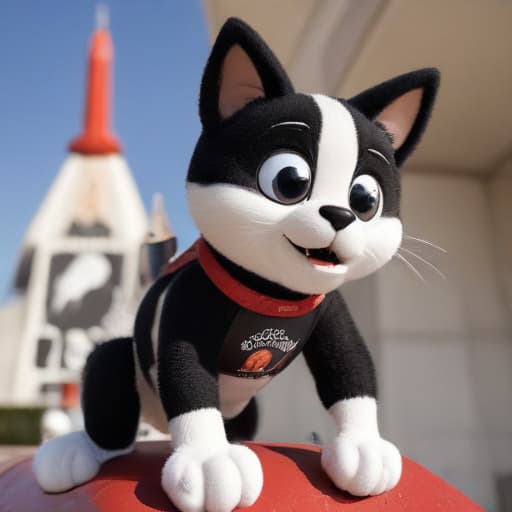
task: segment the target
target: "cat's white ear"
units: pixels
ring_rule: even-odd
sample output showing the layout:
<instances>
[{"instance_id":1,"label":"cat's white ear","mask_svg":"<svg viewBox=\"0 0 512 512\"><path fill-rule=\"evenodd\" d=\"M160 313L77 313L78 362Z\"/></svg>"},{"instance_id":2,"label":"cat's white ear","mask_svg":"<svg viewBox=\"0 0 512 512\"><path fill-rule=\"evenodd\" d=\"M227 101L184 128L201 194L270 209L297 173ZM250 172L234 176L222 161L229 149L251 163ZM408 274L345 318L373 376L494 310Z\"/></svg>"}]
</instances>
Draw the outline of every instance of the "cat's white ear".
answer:
<instances>
[{"instance_id":1,"label":"cat's white ear","mask_svg":"<svg viewBox=\"0 0 512 512\"><path fill-rule=\"evenodd\" d=\"M223 26L214 44L203 75L201 86L199 106L201 120L204 128L208 130L216 127L220 121L231 116L243 108L249 103L258 98L271 98L285 95L293 92L293 88L287 75L276 57L260 36L251 28L239 19L230 18Z\"/></svg>"},{"instance_id":2,"label":"cat's white ear","mask_svg":"<svg viewBox=\"0 0 512 512\"><path fill-rule=\"evenodd\" d=\"M426 68L399 76L370 89L352 98L349 102L369 118L382 126L392 136L396 162L399 167L411 153L418 142L428 122L434 103L439 83L439 72L432 68Z\"/></svg>"}]
</instances>

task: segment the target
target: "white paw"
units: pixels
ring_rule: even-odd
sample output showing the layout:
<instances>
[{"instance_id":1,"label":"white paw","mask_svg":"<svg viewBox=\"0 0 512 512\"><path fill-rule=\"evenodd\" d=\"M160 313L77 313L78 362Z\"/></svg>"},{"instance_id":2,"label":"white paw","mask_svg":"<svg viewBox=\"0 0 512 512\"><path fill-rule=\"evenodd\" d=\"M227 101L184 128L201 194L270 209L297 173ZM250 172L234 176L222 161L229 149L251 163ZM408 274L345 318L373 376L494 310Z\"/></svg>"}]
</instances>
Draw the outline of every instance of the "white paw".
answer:
<instances>
[{"instance_id":1,"label":"white paw","mask_svg":"<svg viewBox=\"0 0 512 512\"><path fill-rule=\"evenodd\" d=\"M377 495L389 490L396 486L401 476L402 461L398 449L391 443L377 436L359 436L342 433L323 449L322 456L322 466L337 487L348 492L353 495L360 496Z\"/></svg>"},{"instance_id":2,"label":"white paw","mask_svg":"<svg viewBox=\"0 0 512 512\"><path fill-rule=\"evenodd\" d=\"M252 505L259 496L263 483L263 476L260 462L254 452L244 446L226 443L223 448L212 453L207 453L202 449L195 448L189 445L182 445L171 455L165 464L162 473L162 487L176 507L183 512L230 512L237 507L246 507Z\"/></svg>"},{"instance_id":3,"label":"white paw","mask_svg":"<svg viewBox=\"0 0 512 512\"><path fill-rule=\"evenodd\" d=\"M33 468L37 482L47 492L62 492L87 481L91 479L97 474L100 464L96 457L94 446L84 432L74 432L50 440L42 444L35 453L33 461Z\"/></svg>"}]
</instances>

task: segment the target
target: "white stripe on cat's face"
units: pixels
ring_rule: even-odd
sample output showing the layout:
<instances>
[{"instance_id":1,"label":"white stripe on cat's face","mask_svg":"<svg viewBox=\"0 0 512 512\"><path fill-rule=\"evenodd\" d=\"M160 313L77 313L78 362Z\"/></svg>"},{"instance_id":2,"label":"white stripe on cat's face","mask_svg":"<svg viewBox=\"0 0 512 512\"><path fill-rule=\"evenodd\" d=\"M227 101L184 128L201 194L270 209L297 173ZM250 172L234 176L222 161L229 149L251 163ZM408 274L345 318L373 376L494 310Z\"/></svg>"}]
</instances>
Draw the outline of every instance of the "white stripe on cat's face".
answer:
<instances>
[{"instance_id":1,"label":"white stripe on cat's face","mask_svg":"<svg viewBox=\"0 0 512 512\"><path fill-rule=\"evenodd\" d=\"M308 199L298 204L286 205L269 200L259 192L229 184L200 185L195 183L187 184L190 211L199 229L208 242L223 255L244 268L264 278L296 291L309 294L330 292L346 281L359 278L376 271L394 255L401 241L402 229L400 219L377 215L367 223L358 218L342 230L336 231L329 222L319 211L322 206L333 206L349 208L349 192L357 162L359 150L356 127L349 111L339 102L328 97L314 95L314 99L321 113L321 132L318 137L318 160L312 189ZM343 264L332 266L314 265L289 242L308 249L331 248Z\"/></svg>"},{"instance_id":2,"label":"white stripe on cat's face","mask_svg":"<svg viewBox=\"0 0 512 512\"><path fill-rule=\"evenodd\" d=\"M321 112L321 131L319 139L317 167L314 186L311 195L311 200L317 200L324 205L332 205L348 207L348 191L357 162L359 148L356 129L353 118L347 109L337 100L321 95L312 95Z\"/></svg>"}]
</instances>

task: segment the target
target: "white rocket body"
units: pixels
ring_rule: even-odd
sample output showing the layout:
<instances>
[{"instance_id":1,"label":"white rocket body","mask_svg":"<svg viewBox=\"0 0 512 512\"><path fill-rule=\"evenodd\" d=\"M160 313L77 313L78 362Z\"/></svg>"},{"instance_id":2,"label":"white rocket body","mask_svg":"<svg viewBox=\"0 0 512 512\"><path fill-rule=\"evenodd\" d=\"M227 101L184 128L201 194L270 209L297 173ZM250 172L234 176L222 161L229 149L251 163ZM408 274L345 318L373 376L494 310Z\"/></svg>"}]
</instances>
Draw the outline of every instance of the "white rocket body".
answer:
<instances>
[{"instance_id":1,"label":"white rocket body","mask_svg":"<svg viewBox=\"0 0 512 512\"><path fill-rule=\"evenodd\" d=\"M140 286L140 266L141 248L147 232L147 216L133 179L124 158L117 154L94 156L71 154L66 160L29 228L23 244L23 252L32 258L27 268L25 317L21 334L11 395L14 402L32 402L41 398L45 391L62 383L76 381L88 353L95 343L120 335L129 335L133 320L132 316ZM99 301L104 311L97 308Z\"/></svg>"}]
</instances>

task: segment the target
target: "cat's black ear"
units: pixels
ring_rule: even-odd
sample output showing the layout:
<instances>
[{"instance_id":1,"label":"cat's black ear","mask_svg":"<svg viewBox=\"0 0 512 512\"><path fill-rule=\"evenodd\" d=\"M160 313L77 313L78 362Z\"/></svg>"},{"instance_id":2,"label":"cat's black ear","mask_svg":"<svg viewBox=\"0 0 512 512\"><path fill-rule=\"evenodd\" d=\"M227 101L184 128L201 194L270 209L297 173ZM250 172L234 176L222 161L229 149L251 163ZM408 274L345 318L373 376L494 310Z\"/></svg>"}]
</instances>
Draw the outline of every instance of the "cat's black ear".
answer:
<instances>
[{"instance_id":1,"label":"cat's black ear","mask_svg":"<svg viewBox=\"0 0 512 512\"><path fill-rule=\"evenodd\" d=\"M392 137L397 166L401 166L419 141L430 117L439 84L440 76L438 70L431 68L425 68L399 76L374 87L350 99L349 103L355 107L370 119L381 124Z\"/></svg>"},{"instance_id":2,"label":"cat's black ear","mask_svg":"<svg viewBox=\"0 0 512 512\"><path fill-rule=\"evenodd\" d=\"M202 124L205 129L214 128L221 120L231 116L250 102L258 98L271 98L285 95L293 92L293 87L286 73L272 51L255 31L241 20L234 18L229 18L223 26L214 44L203 75L201 86L199 107Z\"/></svg>"}]
</instances>

